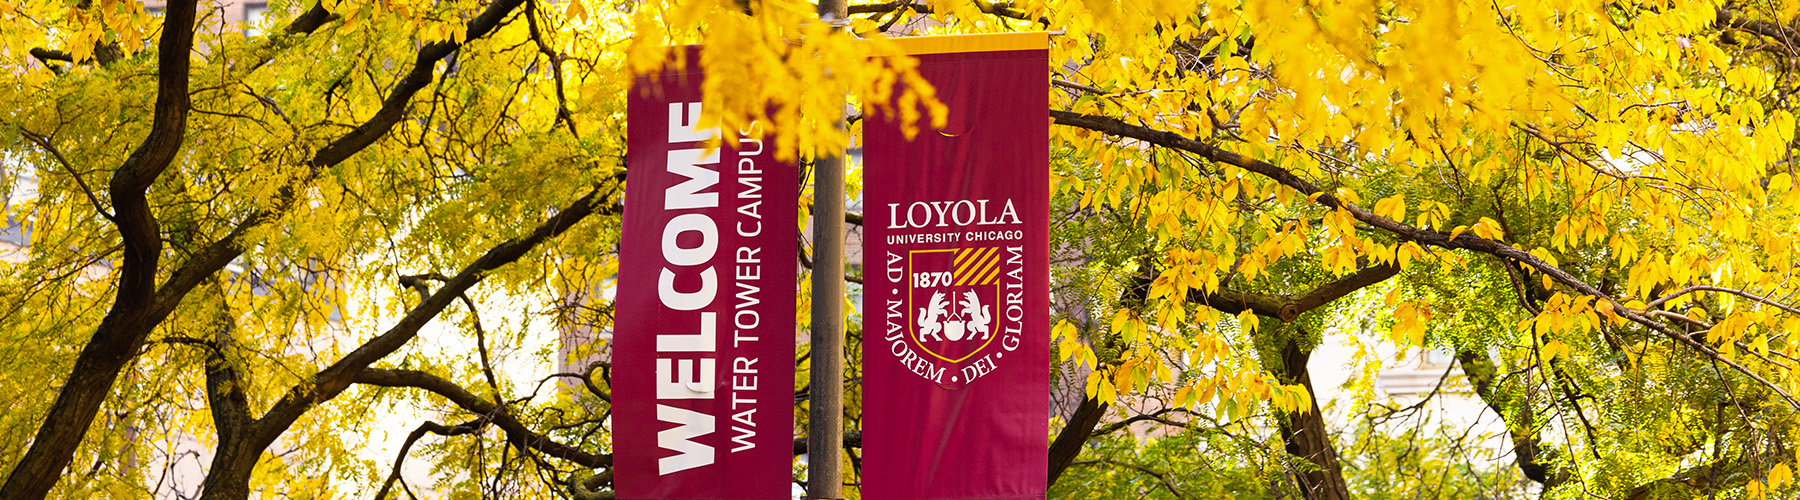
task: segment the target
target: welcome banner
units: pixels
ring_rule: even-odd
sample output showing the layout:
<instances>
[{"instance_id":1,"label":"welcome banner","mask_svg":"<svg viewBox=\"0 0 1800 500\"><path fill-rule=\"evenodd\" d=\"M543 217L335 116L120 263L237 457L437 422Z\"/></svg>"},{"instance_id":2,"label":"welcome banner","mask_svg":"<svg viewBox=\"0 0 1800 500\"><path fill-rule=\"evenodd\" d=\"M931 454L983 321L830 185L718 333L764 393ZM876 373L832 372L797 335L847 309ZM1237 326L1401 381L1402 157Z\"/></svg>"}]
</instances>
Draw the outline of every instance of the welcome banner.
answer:
<instances>
[{"instance_id":1,"label":"welcome banner","mask_svg":"<svg viewBox=\"0 0 1800 500\"><path fill-rule=\"evenodd\" d=\"M864 125L865 224L863 497L872 500L957 499L1041 499L1045 497L1048 405L1048 38L1042 33L900 39L903 48L920 60L919 70L949 109L948 126L937 131L925 126L913 140L905 138L892 118L872 108Z\"/></svg>"},{"instance_id":2,"label":"welcome banner","mask_svg":"<svg viewBox=\"0 0 1800 500\"><path fill-rule=\"evenodd\" d=\"M613 354L616 490L619 499L790 499L793 428L798 171L794 165L777 162L758 125L744 131L723 131L702 122L700 47L686 48L687 69L639 77L628 95L628 176L620 257ZM723 146L709 151L707 141L721 142Z\"/></svg>"}]
</instances>

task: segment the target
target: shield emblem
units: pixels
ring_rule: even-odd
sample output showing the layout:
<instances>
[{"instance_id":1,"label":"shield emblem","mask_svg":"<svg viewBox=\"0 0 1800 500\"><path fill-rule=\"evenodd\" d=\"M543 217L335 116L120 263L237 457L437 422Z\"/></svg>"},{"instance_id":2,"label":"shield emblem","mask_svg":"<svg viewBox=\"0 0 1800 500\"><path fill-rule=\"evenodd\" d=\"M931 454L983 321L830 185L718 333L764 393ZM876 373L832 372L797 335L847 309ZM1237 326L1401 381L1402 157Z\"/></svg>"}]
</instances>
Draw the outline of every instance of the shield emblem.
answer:
<instances>
[{"instance_id":1,"label":"shield emblem","mask_svg":"<svg viewBox=\"0 0 1800 500\"><path fill-rule=\"evenodd\" d=\"M909 252L908 313L909 339L922 351L943 361L959 364L986 349L997 335L995 309L999 295L999 283L1001 256L999 246L955 249L917 250Z\"/></svg>"}]
</instances>

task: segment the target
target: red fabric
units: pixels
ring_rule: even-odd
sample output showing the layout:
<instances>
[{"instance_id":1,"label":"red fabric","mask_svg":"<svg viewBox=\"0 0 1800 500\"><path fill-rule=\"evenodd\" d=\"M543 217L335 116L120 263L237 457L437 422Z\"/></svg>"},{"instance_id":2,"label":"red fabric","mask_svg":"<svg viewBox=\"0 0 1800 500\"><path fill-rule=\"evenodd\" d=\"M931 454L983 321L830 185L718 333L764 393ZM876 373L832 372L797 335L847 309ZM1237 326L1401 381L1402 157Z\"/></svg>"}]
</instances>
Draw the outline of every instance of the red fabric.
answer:
<instances>
[{"instance_id":1,"label":"red fabric","mask_svg":"<svg viewBox=\"0 0 1800 500\"><path fill-rule=\"evenodd\" d=\"M1048 396L1048 79L1047 50L919 55L921 72L949 107L948 127L937 131L925 126L915 139L907 140L889 118L872 109L865 128L865 227L863 498L874 500L955 499L1043 499L1046 491Z\"/></svg>"},{"instance_id":2,"label":"red fabric","mask_svg":"<svg viewBox=\"0 0 1800 500\"><path fill-rule=\"evenodd\" d=\"M613 384L616 491L619 499L789 499L792 458L798 173L794 165L777 163L768 144L731 134L711 159L698 136L718 134L679 127L697 118L689 104L701 101L698 47L688 47L689 70L638 78L628 96L628 178L615 315Z\"/></svg>"}]
</instances>

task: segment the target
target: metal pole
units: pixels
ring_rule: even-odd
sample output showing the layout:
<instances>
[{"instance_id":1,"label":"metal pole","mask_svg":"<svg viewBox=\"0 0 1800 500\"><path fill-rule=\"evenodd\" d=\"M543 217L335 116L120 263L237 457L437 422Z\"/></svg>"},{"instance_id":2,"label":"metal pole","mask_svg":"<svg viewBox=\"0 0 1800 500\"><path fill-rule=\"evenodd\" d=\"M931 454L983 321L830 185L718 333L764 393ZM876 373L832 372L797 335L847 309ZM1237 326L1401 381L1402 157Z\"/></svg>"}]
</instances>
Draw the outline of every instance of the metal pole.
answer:
<instances>
[{"instance_id":1,"label":"metal pole","mask_svg":"<svg viewBox=\"0 0 1800 500\"><path fill-rule=\"evenodd\" d=\"M814 161L813 246L809 407L807 496L812 500L833 500L843 498L841 480L843 356L844 352L843 308L844 290L844 164L843 151L822 151ZM822 21L837 24L848 18L846 0L820 0L818 10ZM834 126L844 128L842 111L838 109Z\"/></svg>"}]
</instances>

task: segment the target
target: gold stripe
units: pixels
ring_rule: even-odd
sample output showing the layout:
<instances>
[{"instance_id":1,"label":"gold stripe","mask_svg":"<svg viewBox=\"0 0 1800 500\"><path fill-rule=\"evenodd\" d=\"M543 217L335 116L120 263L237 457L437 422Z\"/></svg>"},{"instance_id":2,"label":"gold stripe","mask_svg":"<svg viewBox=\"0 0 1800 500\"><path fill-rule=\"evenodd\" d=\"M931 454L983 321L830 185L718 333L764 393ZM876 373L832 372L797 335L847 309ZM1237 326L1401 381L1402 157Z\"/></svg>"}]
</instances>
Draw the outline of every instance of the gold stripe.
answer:
<instances>
[{"instance_id":1,"label":"gold stripe","mask_svg":"<svg viewBox=\"0 0 1800 500\"><path fill-rule=\"evenodd\" d=\"M1049 47L1049 32L1022 32L991 34L927 36L890 38L908 55L915 55L949 53L985 52L1028 50L1043 50Z\"/></svg>"},{"instance_id":2,"label":"gold stripe","mask_svg":"<svg viewBox=\"0 0 1800 500\"><path fill-rule=\"evenodd\" d=\"M986 252L986 248L968 248L968 250L963 250L963 254L968 255L968 259L957 259L962 263L956 263L956 273L953 274L957 281L952 283L950 286L963 286L963 282L968 282L968 274L975 266L987 257L980 252Z\"/></svg>"},{"instance_id":3,"label":"gold stripe","mask_svg":"<svg viewBox=\"0 0 1800 500\"><path fill-rule=\"evenodd\" d=\"M971 256L976 252L980 250L979 248L965 248L957 251L957 252L953 260L953 267L962 267Z\"/></svg>"},{"instance_id":4,"label":"gold stripe","mask_svg":"<svg viewBox=\"0 0 1800 500\"><path fill-rule=\"evenodd\" d=\"M999 260L999 247L991 247L989 252L982 260L974 273L965 282L966 285L980 285L985 281L984 276L988 275L991 270L997 267Z\"/></svg>"},{"instance_id":5,"label":"gold stripe","mask_svg":"<svg viewBox=\"0 0 1800 500\"><path fill-rule=\"evenodd\" d=\"M960 277L962 271L972 259L973 254L980 250L977 248L964 248L956 251L952 266L954 272L953 276Z\"/></svg>"},{"instance_id":6,"label":"gold stripe","mask_svg":"<svg viewBox=\"0 0 1800 500\"><path fill-rule=\"evenodd\" d=\"M954 279L960 279L964 270L972 260L970 256L975 249L966 249L958 250L952 264L953 274ZM954 286L955 282L950 285Z\"/></svg>"},{"instance_id":7,"label":"gold stripe","mask_svg":"<svg viewBox=\"0 0 1800 500\"><path fill-rule=\"evenodd\" d=\"M999 252L1000 247L993 247L995 251L993 257L985 267L984 272L974 284L979 285L989 284L997 278L999 271L1003 266L999 265L1003 259Z\"/></svg>"}]
</instances>

